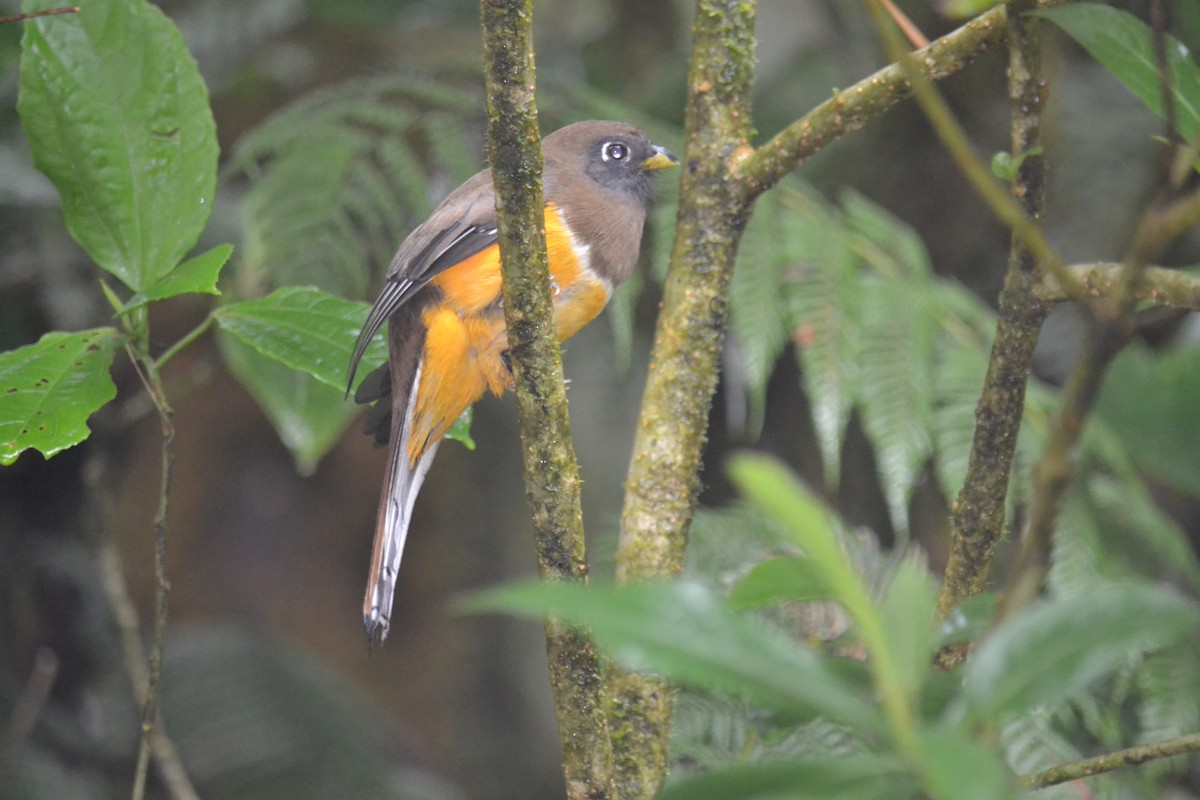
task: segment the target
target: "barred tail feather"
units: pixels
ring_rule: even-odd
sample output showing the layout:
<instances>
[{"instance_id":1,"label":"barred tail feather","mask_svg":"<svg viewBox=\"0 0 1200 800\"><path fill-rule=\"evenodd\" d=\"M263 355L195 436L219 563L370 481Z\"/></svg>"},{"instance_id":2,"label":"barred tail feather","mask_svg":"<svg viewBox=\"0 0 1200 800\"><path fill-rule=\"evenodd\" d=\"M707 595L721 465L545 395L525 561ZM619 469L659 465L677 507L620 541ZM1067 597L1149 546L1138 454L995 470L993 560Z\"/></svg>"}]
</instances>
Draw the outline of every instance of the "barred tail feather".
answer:
<instances>
[{"instance_id":1,"label":"barred tail feather","mask_svg":"<svg viewBox=\"0 0 1200 800\"><path fill-rule=\"evenodd\" d=\"M435 455L439 441L431 442L413 464L408 455L413 412L421 375L419 364L412 381L402 426L393 421L392 444L384 477L383 495L378 514L368 582L363 605L364 622L368 636L373 643L382 643L388 634L397 576L416 498Z\"/></svg>"}]
</instances>

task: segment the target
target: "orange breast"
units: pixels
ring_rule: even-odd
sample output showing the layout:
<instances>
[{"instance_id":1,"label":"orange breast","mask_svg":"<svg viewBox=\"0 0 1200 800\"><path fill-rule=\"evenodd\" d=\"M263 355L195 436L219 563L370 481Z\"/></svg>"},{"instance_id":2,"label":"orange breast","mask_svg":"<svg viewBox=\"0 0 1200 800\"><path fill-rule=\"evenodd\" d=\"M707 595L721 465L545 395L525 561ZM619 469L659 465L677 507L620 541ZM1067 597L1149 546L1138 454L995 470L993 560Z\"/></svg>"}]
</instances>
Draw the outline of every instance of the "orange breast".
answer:
<instances>
[{"instance_id":1,"label":"orange breast","mask_svg":"<svg viewBox=\"0 0 1200 800\"><path fill-rule=\"evenodd\" d=\"M438 440L463 411L489 390L498 395L511 385L511 377L501 357L507 346L502 309L496 301L502 292L498 245L493 245L439 274L430 282L441 291L441 299L424 311L423 318L427 332L409 446L409 458L414 464L431 443ZM560 341L568 339L599 314L609 298L610 288L588 268L586 250L580 257L564 220L553 204L547 204L545 214L546 236L554 302L556 329Z\"/></svg>"}]
</instances>

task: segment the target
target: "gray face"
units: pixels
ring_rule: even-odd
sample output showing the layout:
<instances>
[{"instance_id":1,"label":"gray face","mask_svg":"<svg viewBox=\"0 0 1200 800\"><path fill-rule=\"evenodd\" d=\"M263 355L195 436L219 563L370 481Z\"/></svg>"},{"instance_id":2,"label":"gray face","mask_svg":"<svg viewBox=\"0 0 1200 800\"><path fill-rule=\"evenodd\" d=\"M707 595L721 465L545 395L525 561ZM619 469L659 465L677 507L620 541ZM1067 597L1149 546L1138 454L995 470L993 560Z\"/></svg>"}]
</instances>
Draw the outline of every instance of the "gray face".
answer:
<instances>
[{"instance_id":1,"label":"gray face","mask_svg":"<svg viewBox=\"0 0 1200 800\"><path fill-rule=\"evenodd\" d=\"M587 156L586 174L597 183L607 189L644 202L649 195L653 184L653 174L643 169L642 165L659 151L642 134L631 132L617 132L592 141Z\"/></svg>"}]
</instances>

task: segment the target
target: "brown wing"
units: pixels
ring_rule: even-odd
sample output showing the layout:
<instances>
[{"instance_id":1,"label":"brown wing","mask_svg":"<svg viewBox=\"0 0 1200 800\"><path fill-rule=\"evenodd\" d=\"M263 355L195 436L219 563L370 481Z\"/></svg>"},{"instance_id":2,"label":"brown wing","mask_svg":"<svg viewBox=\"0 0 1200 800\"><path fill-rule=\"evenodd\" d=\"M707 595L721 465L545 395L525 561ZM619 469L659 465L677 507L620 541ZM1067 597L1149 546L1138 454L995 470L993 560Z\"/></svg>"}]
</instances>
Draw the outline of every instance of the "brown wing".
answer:
<instances>
[{"instance_id":1,"label":"brown wing","mask_svg":"<svg viewBox=\"0 0 1200 800\"><path fill-rule=\"evenodd\" d=\"M386 321L439 273L494 244L498 239L494 197L490 170L486 170L474 176L447 197L435 210L428 220L413 231L398 250L389 266L384 286L371 308L360 331L348 368L347 395L352 387L358 365L369 343ZM383 393L368 389L365 401L356 393L357 402L369 402ZM388 381L382 377L378 379L380 387L386 386Z\"/></svg>"}]
</instances>

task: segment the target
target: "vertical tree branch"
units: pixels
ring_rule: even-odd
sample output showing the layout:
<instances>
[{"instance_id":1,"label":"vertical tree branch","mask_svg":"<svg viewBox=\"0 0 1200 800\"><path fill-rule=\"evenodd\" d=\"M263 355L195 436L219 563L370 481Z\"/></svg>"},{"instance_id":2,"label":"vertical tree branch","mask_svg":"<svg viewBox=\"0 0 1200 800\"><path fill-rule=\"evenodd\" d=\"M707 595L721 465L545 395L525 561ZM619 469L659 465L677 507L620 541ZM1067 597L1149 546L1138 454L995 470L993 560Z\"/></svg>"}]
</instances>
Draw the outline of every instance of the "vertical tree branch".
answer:
<instances>
[{"instance_id":1,"label":"vertical tree branch","mask_svg":"<svg viewBox=\"0 0 1200 800\"><path fill-rule=\"evenodd\" d=\"M726 325L726 301L738 244L751 204L743 183L733 176L735 161L750 153L750 91L753 81L755 4L746 0L699 0L693 29L694 41L688 84L685 154L677 226L627 483L617 564L617 580L630 581L678 574L682 570L687 531L696 504L701 455ZM670 688L660 680L617 671L611 676L612 712L618 798L644 798L654 795L666 772L671 703Z\"/></svg>"},{"instance_id":2,"label":"vertical tree branch","mask_svg":"<svg viewBox=\"0 0 1200 800\"><path fill-rule=\"evenodd\" d=\"M523 447L525 483L533 521L539 573L546 580L587 580L578 468L571 441L560 349L553 322L543 214L542 161L535 95L531 0L482 0L484 55L489 118L488 149L496 193L503 280L503 299ZM551 619L546 622L547 651L569 799L612 797L612 757L599 662L594 646L583 634Z\"/></svg>"},{"instance_id":3,"label":"vertical tree branch","mask_svg":"<svg viewBox=\"0 0 1200 800\"><path fill-rule=\"evenodd\" d=\"M1014 231L1005 283L999 301L999 319L983 388L976 411L976 423L964 486L952 507L952 539L949 560L939 596L939 611L946 615L958 602L983 590L996 545L1003 531L1006 497L1034 348L1049 307L1034 294L1039 278L1038 260L1025 238ZM1041 72L1037 21L1021 15L1036 6L1035 0L1013 0L1007 4L1009 55L1009 96L1012 112L1012 152L1018 158L1040 144L1044 85ZM1012 187L1012 195L1030 224L1039 226L1044 208L1044 158L1031 155L1023 159Z\"/></svg>"},{"instance_id":4,"label":"vertical tree branch","mask_svg":"<svg viewBox=\"0 0 1200 800\"><path fill-rule=\"evenodd\" d=\"M1044 453L1034 469L1032 502L1013 573L995 617L999 620L1030 602L1038 594L1049 570L1054 531L1066 493L1073 478L1081 437L1110 365L1132 337L1139 286L1152 258L1182 233L1200 222L1200 191L1196 190L1170 203L1171 194L1177 189L1170 181L1178 137L1175 131L1171 77L1165 53L1165 20L1160 2L1153 2L1151 8L1160 86L1164 102L1166 138L1170 145L1162 170L1163 185L1141 218L1111 293L1088 304L1089 336L1083 353L1065 388L1060 406L1053 420Z\"/></svg>"}]
</instances>

